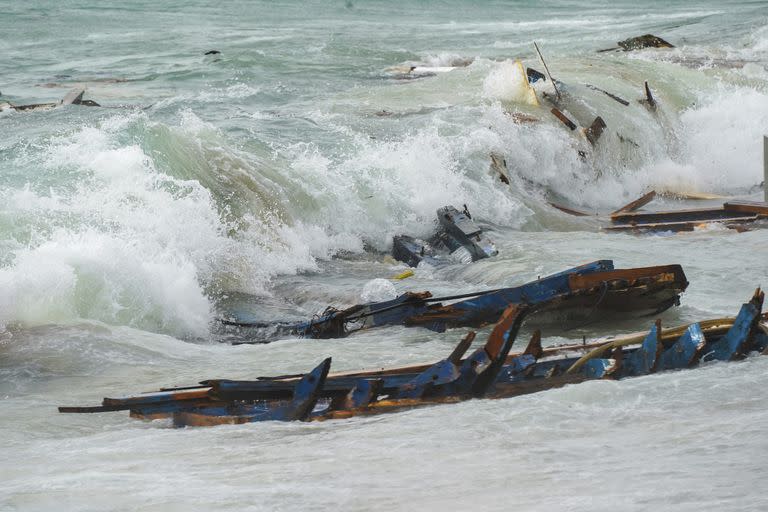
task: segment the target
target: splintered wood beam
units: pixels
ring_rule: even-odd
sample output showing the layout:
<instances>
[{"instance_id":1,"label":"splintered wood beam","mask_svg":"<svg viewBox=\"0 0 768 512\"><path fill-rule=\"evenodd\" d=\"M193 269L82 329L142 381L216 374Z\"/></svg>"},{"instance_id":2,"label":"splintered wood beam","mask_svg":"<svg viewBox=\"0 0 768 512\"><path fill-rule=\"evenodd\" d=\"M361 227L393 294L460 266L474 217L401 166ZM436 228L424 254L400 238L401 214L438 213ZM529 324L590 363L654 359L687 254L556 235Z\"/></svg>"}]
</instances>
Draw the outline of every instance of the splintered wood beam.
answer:
<instances>
[{"instance_id":1,"label":"splintered wood beam","mask_svg":"<svg viewBox=\"0 0 768 512\"><path fill-rule=\"evenodd\" d=\"M597 142L606 127L604 120L599 116L598 116L588 128L583 131L585 136L593 147Z\"/></svg>"},{"instance_id":2,"label":"splintered wood beam","mask_svg":"<svg viewBox=\"0 0 768 512\"><path fill-rule=\"evenodd\" d=\"M493 152L490 155L491 160L491 164L490 166L491 170L496 172L500 180L501 181L506 184L510 184L510 179L509 172L507 166L506 161L503 156L497 153Z\"/></svg>"},{"instance_id":3,"label":"splintered wood beam","mask_svg":"<svg viewBox=\"0 0 768 512\"><path fill-rule=\"evenodd\" d=\"M561 211L570 215L577 216L590 216L590 214L582 211L577 210L552 202L548 202L549 205Z\"/></svg>"},{"instance_id":4,"label":"splintered wood beam","mask_svg":"<svg viewBox=\"0 0 768 512\"><path fill-rule=\"evenodd\" d=\"M652 190L639 198L625 205L610 214L612 217L619 214L630 212L634 211L644 206L653 200L656 196L656 192Z\"/></svg>"},{"instance_id":5,"label":"splintered wood beam","mask_svg":"<svg viewBox=\"0 0 768 512\"><path fill-rule=\"evenodd\" d=\"M768 216L768 202L744 201L731 201L724 203L724 208L726 212L735 212L753 214L761 216Z\"/></svg>"},{"instance_id":6,"label":"splintered wood beam","mask_svg":"<svg viewBox=\"0 0 768 512\"><path fill-rule=\"evenodd\" d=\"M566 116L558 109L553 107L550 112L557 117L560 121L572 131L576 129L577 125Z\"/></svg>"},{"instance_id":7,"label":"splintered wood beam","mask_svg":"<svg viewBox=\"0 0 768 512\"><path fill-rule=\"evenodd\" d=\"M629 106L630 102L609 92L590 84L584 84L589 88L596 91L601 92L606 95L612 99L625 106Z\"/></svg>"},{"instance_id":8,"label":"splintered wood beam","mask_svg":"<svg viewBox=\"0 0 768 512\"><path fill-rule=\"evenodd\" d=\"M657 104L652 94L647 80L644 82L645 98L639 101L646 105L650 110L655 111Z\"/></svg>"}]
</instances>

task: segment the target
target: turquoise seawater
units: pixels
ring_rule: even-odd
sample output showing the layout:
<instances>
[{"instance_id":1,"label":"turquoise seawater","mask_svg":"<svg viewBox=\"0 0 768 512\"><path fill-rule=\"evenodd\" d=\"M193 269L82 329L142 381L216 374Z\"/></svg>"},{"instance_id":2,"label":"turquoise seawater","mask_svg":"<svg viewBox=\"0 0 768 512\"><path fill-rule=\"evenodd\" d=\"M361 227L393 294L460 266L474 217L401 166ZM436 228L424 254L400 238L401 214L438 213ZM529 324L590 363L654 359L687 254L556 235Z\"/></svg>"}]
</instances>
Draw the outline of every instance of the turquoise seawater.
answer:
<instances>
[{"instance_id":1,"label":"turquoise seawater","mask_svg":"<svg viewBox=\"0 0 768 512\"><path fill-rule=\"evenodd\" d=\"M691 284L679 307L663 314L667 324L732 314L768 276L766 232L708 228L680 235L633 236L602 233L596 220L570 217L546 205L549 198L592 212L608 212L650 190L762 199L762 136L768 134L768 2L473 2L456 0L387 2L137 1L0 2L0 105L56 102L77 86L102 107L67 106L43 111L0 110L0 415L5 447L0 453L0 510L293 510L311 507L357 510L462 508L544 510L763 510L768 396L764 384L768 363L761 359L615 383L597 382L517 399L485 401L319 425L269 424L176 431L163 422L140 423L120 413L82 416L57 415L56 405L93 404L112 396L217 377L239 378L304 371L331 355L337 370L423 362L444 356L462 335L395 328L326 341L285 340L261 347L223 344L216 320L235 307L265 319L308 318L330 305L343 307L377 295L430 289L435 295L516 284L590 260L613 258L618 267L681 263ZM405 268L386 257L395 234L429 235L436 208L465 203L499 248L500 256L470 265L416 269L414 278L392 281ZM542 105L527 102L516 62L544 71L532 45L536 41L565 97L563 110L581 127L601 115L608 127L595 148L552 116L543 95L553 93L550 81L533 84ZM626 38L649 33L665 38L676 48L596 53ZM507 187L489 172L490 152L505 156L513 180ZM606 334L606 325L565 333L550 341ZM647 80L660 106L654 114L639 103ZM648 321L617 324L612 332L641 330ZM596 87L629 101L623 106ZM682 205L668 195L656 204Z\"/></svg>"}]
</instances>

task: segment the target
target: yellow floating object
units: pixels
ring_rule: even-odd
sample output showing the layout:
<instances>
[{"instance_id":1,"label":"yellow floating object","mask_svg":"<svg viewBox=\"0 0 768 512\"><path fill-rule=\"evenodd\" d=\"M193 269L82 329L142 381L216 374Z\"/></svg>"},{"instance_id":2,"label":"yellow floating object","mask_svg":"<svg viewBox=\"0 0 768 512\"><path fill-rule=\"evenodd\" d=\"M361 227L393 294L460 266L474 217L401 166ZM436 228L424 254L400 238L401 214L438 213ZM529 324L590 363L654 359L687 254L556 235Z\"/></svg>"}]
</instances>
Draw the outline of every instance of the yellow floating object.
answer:
<instances>
[{"instance_id":1,"label":"yellow floating object","mask_svg":"<svg viewBox=\"0 0 768 512\"><path fill-rule=\"evenodd\" d=\"M413 270L409 269L399 274L392 277L391 279L398 280L402 280L410 277L414 275L414 274Z\"/></svg>"},{"instance_id":2,"label":"yellow floating object","mask_svg":"<svg viewBox=\"0 0 768 512\"><path fill-rule=\"evenodd\" d=\"M524 92L525 102L533 106L540 106L535 89L531 86L528 80L526 71L521 61L518 59L514 61L516 66L517 66L523 81Z\"/></svg>"}]
</instances>

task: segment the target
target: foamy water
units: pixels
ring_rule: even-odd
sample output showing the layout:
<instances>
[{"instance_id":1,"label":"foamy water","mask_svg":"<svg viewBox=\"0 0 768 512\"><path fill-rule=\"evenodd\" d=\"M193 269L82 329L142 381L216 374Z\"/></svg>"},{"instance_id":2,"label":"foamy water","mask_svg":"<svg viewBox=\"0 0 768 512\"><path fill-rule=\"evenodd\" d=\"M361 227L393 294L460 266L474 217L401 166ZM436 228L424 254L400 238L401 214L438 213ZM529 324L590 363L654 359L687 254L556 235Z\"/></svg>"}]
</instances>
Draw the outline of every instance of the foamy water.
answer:
<instances>
[{"instance_id":1,"label":"foamy water","mask_svg":"<svg viewBox=\"0 0 768 512\"><path fill-rule=\"evenodd\" d=\"M4 55L0 102L25 103L59 100L76 83L88 86L87 96L113 109L66 107L46 112L0 112L0 412L5 440L0 473L0 510L293 510L312 507L369 510L458 508L544 510L763 510L768 393L763 392L767 358L617 382L595 382L515 399L467 403L323 424L270 424L175 430L165 422L139 423L122 414L57 415L56 405L97 404L101 398L213 378L242 378L305 371L330 355L336 370L415 363L444 357L463 335L399 328L364 332L343 340L285 340L261 347L219 344L215 320L233 304L266 319L306 318L325 309L417 289L440 294L516 284L587 261L612 257L618 267L681 263L691 283L680 306L662 315L666 325L732 314L768 276L766 233L711 228L678 235L633 236L598 233L596 222L567 216L544 205L544 197L556 197L588 211L610 211L651 189L762 198L762 138L768 126L768 13L760 3L624 4L470 5L457 0L440 4L330 3L148 3L50 6L8 5L0 19ZM405 269L385 257L394 234L430 235L437 207L465 204L499 247L500 256L468 266L419 268L404 282L389 279ZM531 42L537 41L565 95L564 112L582 128L600 114L608 126L596 149L528 99L515 60L543 71ZM671 50L595 54L619 40L651 31L678 46ZM404 66L458 67L449 71L402 81L391 69ZM488 171L491 151L504 155L514 182L503 186ZM637 104L647 79L660 105L655 115ZM549 341L606 334L605 328L584 327ZM617 323L617 333L644 329L651 320ZM610 91L632 103L627 108L586 84ZM513 113L537 118L537 123L515 123ZM552 93L550 82L537 82L536 93Z\"/></svg>"}]
</instances>

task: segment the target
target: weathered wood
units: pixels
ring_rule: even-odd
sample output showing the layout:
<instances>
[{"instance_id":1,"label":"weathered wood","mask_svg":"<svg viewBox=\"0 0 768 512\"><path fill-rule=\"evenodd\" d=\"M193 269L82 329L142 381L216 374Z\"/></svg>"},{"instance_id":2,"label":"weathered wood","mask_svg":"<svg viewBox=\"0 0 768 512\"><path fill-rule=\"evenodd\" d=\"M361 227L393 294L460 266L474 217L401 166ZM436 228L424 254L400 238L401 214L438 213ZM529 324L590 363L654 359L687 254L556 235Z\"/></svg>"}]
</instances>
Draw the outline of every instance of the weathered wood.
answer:
<instances>
[{"instance_id":1,"label":"weathered wood","mask_svg":"<svg viewBox=\"0 0 768 512\"><path fill-rule=\"evenodd\" d=\"M576 129L577 125L558 109L553 107L550 112L557 117L560 121L572 131Z\"/></svg>"},{"instance_id":2,"label":"weathered wood","mask_svg":"<svg viewBox=\"0 0 768 512\"><path fill-rule=\"evenodd\" d=\"M550 201L548 203L549 205L570 215L577 216L591 216L591 214L561 205Z\"/></svg>"},{"instance_id":3,"label":"weathered wood","mask_svg":"<svg viewBox=\"0 0 768 512\"><path fill-rule=\"evenodd\" d=\"M749 350L751 342L758 324L764 300L764 293L758 288L750 301L742 305L734 323L722 339L708 347L707 352L703 357L705 361L714 360L726 361L743 358Z\"/></svg>"},{"instance_id":4,"label":"weathered wood","mask_svg":"<svg viewBox=\"0 0 768 512\"><path fill-rule=\"evenodd\" d=\"M759 216L768 216L768 203L764 202L750 201L730 201L724 203L723 207L726 212L733 212L755 214Z\"/></svg>"},{"instance_id":5,"label":"weathered wood","mask_svg":"<svg viewBox=\"0 0 768 512\"><path fill-rule=\"evenodd\" d=\"M642 212L618 212L611 215L611 220L615 223L635 223L639 224L644 223L689 221L696 222L708 222L720 220L726 220L743 216L742 213L735 211L727 211L723 206L714 208L710 207L662 211Z\"/></svg>"},{"instance_id":6,"label":"weathered wood","mask_svg":"<svg viewBox=\"0 0 768 512\"><path fill-rule=\"evenodd\" d=\"M684 289L688 284L681 266L677 264L669 265L647 267L643 267L628 269L620 269L594 274L573 274L568 276L569 285L572 290L580 290L598 287L603 283L620 280L625 282L631 285L640 280L656 281L661 282L678 282Z\"/></svg>"},{"instance_id":7,"label":"weathered wood","mask_svg":"<svg viewBox=\"0 0 768 512\"><path fill-rule=\"evenodd\" d=\"M612 218L618 215L623 213L632 212L644 206L653 200L656 196L656 192L652 190L639 198L625 205L611 213Z\"/></svg>"},{"instance_id":8,"label":"weathered wood","mask_svg":"<svg viewBox=\"0 0 768 512\"><path fill-rule=\"evenodd\" d=\"M490 166L491 170L495 172L503 183L507 184L511 183L510 177L506 161L503 156L497 153L493 152L490 155L491 160L491 164Z\"/></svg>"},{"instance_id":9,"label":"weathered wood","mask_svg":"<svg viewBox=\"0 0 768 512\"><path fill-rule=\"evenodd\" d=\"M624 377L645 375L656 372L657 367L663 348L660 334L661 332L661 324L659 319L655 323L639 348L635 350L625 357L621 369L621 376Z\"/></svg>"},{"instance_id":10,"label":"weathered wood","mask_svg":"<svg viewBox=\"0 0 768 512\"><path fill-rule=\"evenodd\" d=\"M611 93L595 86L590 84L585 84L588 88L602 93L621 104L625 106L629 106L630 102Z\"/></svg>"},{"instance_id":11,"label":"weathered wood","mask_svg":"<svg viewBox=\"0 0 768 512\"><path fill-rule=\"evenodd\" d=\"M649 85L647 81L645 81L644 84L645 98L639 101L648 107L651 111L655 111L657 104L651 92Z\"/></svg>"},{"instance_id":12,"label":"weathered wood","mask_svg":"<svg viewBox=\"0 0 768 512\"><path fill-rule=\"evenodd\" d=\"M606 127L604 120L598 115L589 127L584 130L584 134L587 139L593 147L597 142Z\"/></svg>"},{"instance_id":13,"label":"weathered wood","mask_svg":"<svg viewBox=\"0 0 768 512\"><path fill-rule=\"evenodd\" d=\"M666 222L638 222L622 224L617 224L605 226L601 229L608 231L670 231L674 232L685 231L694 231L696 228L706 226L707 224L718 223L724 224L728 227L737 227L757 221L759 217L756 215L752 216L732 217L727 218L672 221Z\"/></svg>"},{"instance_id":14,"label":"weathered wood","mask_svg":"<svg viewBox=\"0 0 768 512\"><path fill-rule=\"evenodd\" d=\"M687 368L697 363L706 344L706 340L703 332L699 324L693 324L688 327L683 335L670 347L663 351L659 359L658 368L659 371L676 369L682 369Z\"/></svg>"}]
</instances>

